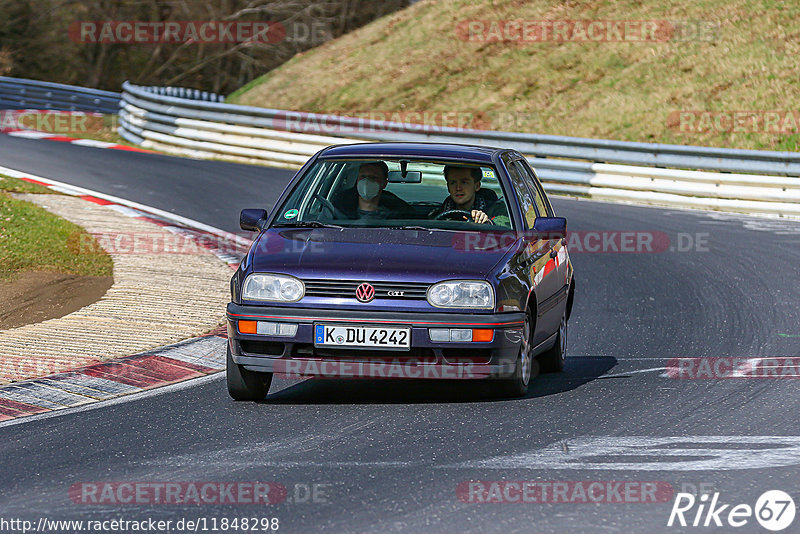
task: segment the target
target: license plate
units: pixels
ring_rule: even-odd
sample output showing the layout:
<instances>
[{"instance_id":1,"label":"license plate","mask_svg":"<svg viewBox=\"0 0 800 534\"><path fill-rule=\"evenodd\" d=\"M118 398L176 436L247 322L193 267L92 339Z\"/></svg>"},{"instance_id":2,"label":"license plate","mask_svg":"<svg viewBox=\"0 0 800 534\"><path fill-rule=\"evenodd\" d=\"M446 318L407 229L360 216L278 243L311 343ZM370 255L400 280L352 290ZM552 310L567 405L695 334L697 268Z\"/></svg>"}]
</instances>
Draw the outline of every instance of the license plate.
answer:
<instances>
[{"instance_id":1,"label":"license plate","mask_svg":"<svg viewBox=\"0 0 800 534\"><path fill-rule=\"evenodd\" d=\"M381 327L342 325L329 325L315 324L315 346L340 347L368 347L398 349L410 349L410 341L411 333L409 327Z\"/></svg>"}]
</instances>

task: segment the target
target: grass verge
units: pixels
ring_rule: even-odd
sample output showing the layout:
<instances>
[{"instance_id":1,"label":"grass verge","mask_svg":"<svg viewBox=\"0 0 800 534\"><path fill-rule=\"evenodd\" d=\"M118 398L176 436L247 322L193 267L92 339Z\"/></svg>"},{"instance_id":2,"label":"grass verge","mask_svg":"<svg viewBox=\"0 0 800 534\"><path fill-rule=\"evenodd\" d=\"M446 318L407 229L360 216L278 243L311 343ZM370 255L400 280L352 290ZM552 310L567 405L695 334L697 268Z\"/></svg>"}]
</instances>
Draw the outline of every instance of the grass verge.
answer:
<instances>
[{"instance_id":1,"label":"grass verge","mask_svg":"<svg viewBox=\"0 0 800 534\"><path fill-rule=\"evenodd\" d=\"M47 188L10 177L0 176L0 281L6 281L18 273L28 271L45 271L88 276L111 276L113 272L113 261L99 246L80 246L89 243L94 244L94 238L80 227L53 214L34 204L13 198L9 193L54 193Z\"/></svg>"},{"instance_id":2,"label":"grass verge","mask_svg":"<svg viewBox=\"0 0 800 534\"><path fill-rule=\"evenodd\" d=\"M242 88L227 99L233 103L291 110L347 114L410 112L473 113L469 127L632 141L796 151L800 148L796 59L800 51L800 3L765 0L677 0L666 3L655 0L614 0L555 2L551 0L425 0L304 53ZM661 21L676 29L662 41L520 41L491 33L491 22L504 21ZM727 114L754 112L753 126L727 129ZM482 21L485 37L469 40L463 30L470 21ZM681 112L702 112L718 118L710 123L699 120L680 123ZM767 113L782 113L782 120L769 124Z\"/></svg>"}]
</instances>

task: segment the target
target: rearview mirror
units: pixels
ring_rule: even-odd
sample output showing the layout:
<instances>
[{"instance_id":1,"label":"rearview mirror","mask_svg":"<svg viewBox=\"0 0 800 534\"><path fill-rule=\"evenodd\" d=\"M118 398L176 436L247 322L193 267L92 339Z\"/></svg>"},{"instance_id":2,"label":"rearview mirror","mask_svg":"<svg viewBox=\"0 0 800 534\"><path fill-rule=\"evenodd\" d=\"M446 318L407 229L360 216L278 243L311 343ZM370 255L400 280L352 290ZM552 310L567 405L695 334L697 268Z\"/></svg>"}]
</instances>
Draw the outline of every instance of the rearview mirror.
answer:
<instances>
[{"instance_id":1,"label":"rearview mirror","mask_svg":"<svg viewBox=\"0 0 800 534\"><path fill-rule=\"evenodd\" d=\"M422 173L419 171L407 171L404 178L401 171L389 171L388 176L388 183L421 183L422 179Z\"/></svg>"},{"instance_id":2,"label":"rearview mirror","mask_svg":"<svg viewBox=\"0 0 800 534\"><path fill-rule=\"evenodd\" d=\"M567 220L563 217L537 217L534 222L534 226L533 230L543 239L560 239L566 237L567 229Z\"/></svg>"},{"instance_id":3,"label":"rearview mirror","mask_svg":"<svg viewBox=\"0 0 800 534\"><path fill-rule=\"evenodd\" d=\"M261 224L267 219L267 211L263 209L245 209L241 211L240 218L240 226L243 230L252 231L261 231Z\"/></svg>"}]
</instances>

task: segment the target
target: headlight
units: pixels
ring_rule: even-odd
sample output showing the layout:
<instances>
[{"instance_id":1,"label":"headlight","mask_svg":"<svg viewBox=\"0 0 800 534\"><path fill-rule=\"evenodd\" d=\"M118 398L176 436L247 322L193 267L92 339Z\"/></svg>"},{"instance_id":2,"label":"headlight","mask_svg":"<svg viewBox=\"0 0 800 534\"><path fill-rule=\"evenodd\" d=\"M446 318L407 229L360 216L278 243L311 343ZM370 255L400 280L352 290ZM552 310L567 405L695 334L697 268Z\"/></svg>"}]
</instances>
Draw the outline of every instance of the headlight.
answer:
<instances>
[{"instance_id":1,"label":"headlight","mask_svg":"<svg viewBox=\"0 0 800 534\"><path fill-rule=\"evenodd\" d=\"M448 281L435 284L429 288L427 296L428 302L435 307L450 308L471 308L490 309L494 308L494 294L492 286L488 282L482 281Z\"/></svg>"},{"instance_id":2,"label":"headlight","mask_svg":"<svg viewBox=\"0 0 800 534\"><path fill-rule=\"evenodd\" d=\"M304 295L305 288L303 282L296 278L284 275L262 274L254 273L247 277L242 289L242 300L248 300L282 302L295 302L301 299Z\"/></svg>"}]
</instances>

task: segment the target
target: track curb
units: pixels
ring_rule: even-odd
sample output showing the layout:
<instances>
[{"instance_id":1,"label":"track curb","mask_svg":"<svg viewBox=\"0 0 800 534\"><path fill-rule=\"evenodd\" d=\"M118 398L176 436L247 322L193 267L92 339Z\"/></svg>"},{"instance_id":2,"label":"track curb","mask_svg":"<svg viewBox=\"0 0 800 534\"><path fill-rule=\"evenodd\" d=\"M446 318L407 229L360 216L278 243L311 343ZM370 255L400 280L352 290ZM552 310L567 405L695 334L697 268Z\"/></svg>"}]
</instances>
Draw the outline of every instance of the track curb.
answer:
<instances>
[{"instance_id":1,"label":"track curb","mask_svg":"<svg viewBox=\"0 0 800 534\"><path fill-rule=\"evenodd\" d=\"M225 368L225 345L228 336L223 326L207 334L142 352L35 378L29 378L0 386L0 424L16 419L87 405L216 374ZM243 252L249 244L246 239L179 216L171 216L159 210L27 173L0 167L0 173L50 188L56 191L111 208L123 215L152 223L192 240L227 264L232 269L237 268Z\"/></svg>"}]
</instances>

